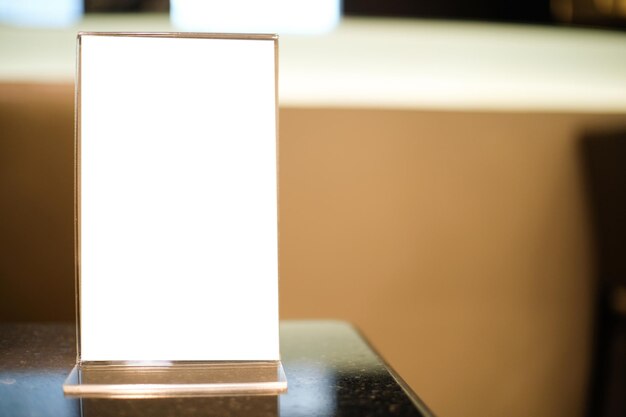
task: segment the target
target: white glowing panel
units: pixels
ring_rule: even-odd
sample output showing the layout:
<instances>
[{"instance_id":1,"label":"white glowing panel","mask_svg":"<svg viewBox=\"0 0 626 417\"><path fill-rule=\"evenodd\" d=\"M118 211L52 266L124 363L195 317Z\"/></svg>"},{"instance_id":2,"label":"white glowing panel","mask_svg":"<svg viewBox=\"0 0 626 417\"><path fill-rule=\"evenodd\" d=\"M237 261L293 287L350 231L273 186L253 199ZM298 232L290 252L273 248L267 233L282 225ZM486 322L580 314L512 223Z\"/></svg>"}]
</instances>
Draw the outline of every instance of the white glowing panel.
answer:
<instances>
[{"instance_id":1,"label":"white glowing panel","mask_svg":"<svg viewBox=\"0 0 626 417\"><path fill-rule=\"evenodd\" d=\"M278 331L275 39L268 37L257 39L228 39L83 35L80 39L80 290L80 352L82 361L213 360L279 360Z\"/></svg>"}]
</instances>

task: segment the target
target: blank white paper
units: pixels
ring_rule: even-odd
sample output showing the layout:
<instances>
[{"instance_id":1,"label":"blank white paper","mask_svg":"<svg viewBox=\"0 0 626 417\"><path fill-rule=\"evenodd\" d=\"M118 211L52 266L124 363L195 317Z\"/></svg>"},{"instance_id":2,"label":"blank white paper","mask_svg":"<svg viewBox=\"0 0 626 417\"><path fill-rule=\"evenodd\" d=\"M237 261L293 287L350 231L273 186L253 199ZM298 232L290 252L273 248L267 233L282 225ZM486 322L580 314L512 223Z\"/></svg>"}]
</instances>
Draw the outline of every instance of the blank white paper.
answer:
<instances>
[{"instance_id":1,"label":"blank white paper","mask_svg":"<svg viewBox=\"0 0 626 417\"><path fill-rule=\"evenodd\" d=\"M278 319L277 214L275 43L274 39L226 39L81 35L80 43L80 298L80 354L83 361L252 360L279 360Z\"/></svg>"}]
</instances>

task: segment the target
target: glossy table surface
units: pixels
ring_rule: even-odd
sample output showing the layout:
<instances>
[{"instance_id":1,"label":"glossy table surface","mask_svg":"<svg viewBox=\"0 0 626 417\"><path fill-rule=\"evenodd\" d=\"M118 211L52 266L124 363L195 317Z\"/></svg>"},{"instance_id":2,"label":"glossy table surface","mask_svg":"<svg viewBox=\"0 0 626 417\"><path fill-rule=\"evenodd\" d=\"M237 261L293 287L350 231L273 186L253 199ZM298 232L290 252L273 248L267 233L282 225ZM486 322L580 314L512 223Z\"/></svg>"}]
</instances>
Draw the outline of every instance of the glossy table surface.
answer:
<instances>
[{"instance_id":1,"label":"glossy table surface","mask_svg":"<svg viewBox=\"0 0 626 417\"><path fill-rule=\"evenodd\" d=\"M185 398L119 399L79 399L64 397L62 385L75 361L75 337L73 324L0 324L0 417L39 416L224 416L303 417L326 416L389 416L424 417L432 415L420 400L406 385L381 359L348 323L334 321L287 321L281 323L281 346L282 360L288 382L288 392L279 396L252 396Z\"/></svg>"}]
</instances>

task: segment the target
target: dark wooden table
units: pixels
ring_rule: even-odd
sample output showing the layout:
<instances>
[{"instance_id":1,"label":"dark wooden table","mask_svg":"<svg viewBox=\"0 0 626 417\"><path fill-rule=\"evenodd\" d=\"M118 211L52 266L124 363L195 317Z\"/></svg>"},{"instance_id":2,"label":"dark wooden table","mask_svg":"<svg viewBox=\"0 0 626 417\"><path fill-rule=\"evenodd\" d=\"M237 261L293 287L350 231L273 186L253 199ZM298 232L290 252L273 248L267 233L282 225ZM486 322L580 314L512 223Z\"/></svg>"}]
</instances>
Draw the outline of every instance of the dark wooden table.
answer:
<instances>
[{"instance_id":1,"label":"dark wooden table","mask_svg":"<svg viewBox=\"0 0 626 417\"><path fill-rule=\"evenodd\" d=\"M256 396L138 399L79 399L64 397L62 385L75 361L75 333L73 324L0 324L0 417L77 416L93 417L108 416L205 416L262 417L369 416L428 417L432 415L420 400L396 374L392 371L348 323L333 321L286 321L281 324L281 345L282 359L288 381L288 392L279 396Z\"/></svg>"}]
</instances>

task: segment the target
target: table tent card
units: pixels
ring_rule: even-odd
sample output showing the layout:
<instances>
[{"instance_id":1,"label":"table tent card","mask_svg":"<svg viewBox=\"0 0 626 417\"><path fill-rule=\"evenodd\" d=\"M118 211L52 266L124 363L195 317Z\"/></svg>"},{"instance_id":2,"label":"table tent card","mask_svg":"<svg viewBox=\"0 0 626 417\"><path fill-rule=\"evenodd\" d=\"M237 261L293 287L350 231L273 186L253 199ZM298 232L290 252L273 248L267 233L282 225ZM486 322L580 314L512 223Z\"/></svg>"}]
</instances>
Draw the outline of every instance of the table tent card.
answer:
<instances>
[{"instance_id":1,"label":"table tent card","mask_svg":"<svg viewBox=\"0 0 626 417\"><path fill-rule=\"evenodd\" d=\"M280 361L278 328L277 187L277 37L272 35L225 35L166 33L79 33L76 106L76 241L78 336L78 363L63 387L68 395L121 396L280 392L287 388Z\"/></svg>"}]
</instances>

